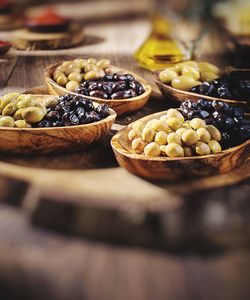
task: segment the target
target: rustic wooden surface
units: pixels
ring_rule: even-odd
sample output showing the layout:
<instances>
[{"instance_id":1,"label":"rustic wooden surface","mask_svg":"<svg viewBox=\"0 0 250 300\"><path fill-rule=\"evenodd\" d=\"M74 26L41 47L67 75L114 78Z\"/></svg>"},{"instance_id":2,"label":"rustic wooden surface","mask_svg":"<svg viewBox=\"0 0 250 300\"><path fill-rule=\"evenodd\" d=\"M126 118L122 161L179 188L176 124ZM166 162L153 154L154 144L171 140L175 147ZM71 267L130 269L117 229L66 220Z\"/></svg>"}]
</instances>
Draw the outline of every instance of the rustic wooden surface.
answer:
<instances>
[{"instance_id":1,"label":"rustic wooden surface","mask_svg":"<svg viewBox=\"0 0 250 300\"><path fill-rule=\"evenodd\" d=\"M108 141L102 146L87 153L73 154L61 156L11 156L1 155L0 168L1 205L0 212L0 299L8 300L23 299L59 299L100 299L104 300L123 299L147 300L156 299L190 300L197 299L233 300L249 298L249 269L250 263L249 246L250 216L249 197L249 162L242 167L244 176L236 170L231 176L224 178L222 187L219 178L213 178L205 184L206 190L200 190L202 179L192 183L179 182L174 186L164 183L154 185L130 174L118 167ZM44 67L70 56L105 56L111 58L113 63L139 74L152 83L152 75L136 65L131 55L147 35L148 21L121 22L120 23L86 27L86 33L90 38L89 44L70 50L25 53L18 52L7 61L2 63L1 74L1 94L15 90L23 91L42 84ZM156 92L145 108L133 116L126 116L119 120L117 124L127 124L136 118L168 108L168 103ZM218 42L208 47L219 53L218 58L211 57L213 61L226 57L218 49ZM142 210L142 202L147 204L147 211Z\"/></svg>"}]
</instances>

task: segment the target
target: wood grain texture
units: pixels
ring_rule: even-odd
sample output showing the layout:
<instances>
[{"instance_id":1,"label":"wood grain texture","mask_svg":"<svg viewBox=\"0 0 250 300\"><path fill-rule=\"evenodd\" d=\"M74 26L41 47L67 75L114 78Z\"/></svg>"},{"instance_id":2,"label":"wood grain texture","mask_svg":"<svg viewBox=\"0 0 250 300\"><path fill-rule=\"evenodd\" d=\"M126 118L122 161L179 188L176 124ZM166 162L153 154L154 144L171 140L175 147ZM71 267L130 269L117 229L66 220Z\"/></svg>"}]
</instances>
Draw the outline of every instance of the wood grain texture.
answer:
<instances>
[{"instance_id":1,"label":"wood grain texture","mask_svg":"<svg viewBox=\"0 0 250 300\"><path fill-rule=\"evenodd\" d=\"M67 89L57 84L53 79L53 75L56 68L63 62L60 62L46 67L44 74L48 90L51 95L63 95L67 93L84 97L84 98L91 99L96 102L109 105L109 107L115 110L118 116L134 112L140 109L145 106L149 99L152 92L151 86L141 77L128 70L120 68L119 69L122 74L132 74L135 78L135 79L141 83L145 90L145 92L139 96L128 99L114 99L116 100L108 99L103 99L95 97L88 96L84 96L73 92L68 91Z\"/></svg>"}]
</instances>

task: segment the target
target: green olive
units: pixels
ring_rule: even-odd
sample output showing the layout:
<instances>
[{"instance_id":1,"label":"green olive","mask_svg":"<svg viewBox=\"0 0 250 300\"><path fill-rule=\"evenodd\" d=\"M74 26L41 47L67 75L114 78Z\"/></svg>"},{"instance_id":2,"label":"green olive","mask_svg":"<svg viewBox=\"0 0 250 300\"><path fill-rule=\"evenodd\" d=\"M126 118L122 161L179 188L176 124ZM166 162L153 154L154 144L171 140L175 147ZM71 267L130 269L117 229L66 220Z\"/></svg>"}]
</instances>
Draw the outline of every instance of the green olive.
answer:
<instances>
[{"instance_id":1,"label":"green olive","mask_svg":"<svg viewBox=\"0 0 250 300\"><path fill-rule=\"evenodd\" d=\"M84 75L84 79L87 80L97 79L101 77L101 76L98 70L92 70L88 72Z\"/></svg>"},{"instance_id":2,"label":"green olive","mask_svg":"<svg viewBox=\"0 0 250 300\"><path fill-rule=\"evenodd\" d=\"M144 154L147 156L160 156L161 152L160 147L156 142L152 142L148 144L144 149Z\"/></svg>"},{"instance_id":3,"label":"green olive","mask_svg":"<svg viewBox=\"0 0 250 300\"><path fill-rule=\"evenodd\" d=\"M177 133L179 136L183 136L181 135L188 129L186 128L180 128L176 131L176 135Z\"/></svg>"},{"instance_id":4,"label":"green olive","mask_svg":"<svg viewBox=\"0 0 250 300\"><path fill-rule=\"evenodd\" d=\"M47 108L51 107L55 107L58 103L58 98L53 96L49 97L51 98L46 99L46 107L49 107Z\"/></svg>"},{"instance_id":5,"label":"green olive","mask_svg":"<svg viewBox=\"0 0 250 300\"><path fill-rule=\"evenodd\" d=\"M175 117L170 117L172 118L169 118L166 120L167 124L171 129L175 131L180 128L181 128L182 124L182 123L179 119Z\"/></svg>"},{"instance_id":6,"label":"green olive","mask_svg":"<svg viewBox=\"0 0 250 300\"><path fill-rule=\"evenodd\" d=\"M102 59L100 60L96 63L96 65L97 67L103 69L105 69L110 66L110 60L108 59Z\"/></svg>"},{"instance_id":7,"label":"green olive","mask_svg":"<svg viewBox=\"0 0 250 300\"><path fill-rule=\"evenodd\" d=\"M209 155L211 153L210 148L206 143L202 142L197 142L195 146L195 150L196 154L200 156L205 155Z\"/></svg>"},{"instance_id":8,"label":"green olive","mask_svg":"<svg viewBox=\"0 0 250 300\"><path fill-rule=\"evenodd\" d=\"M198 65L198 67L201 73L205 72L209 72L217 74L220 72L219 68L212 64L207 62L199 62Z\"/></svg>"},{"instance_id":9,"label":"green olive","mask_svg":"<svg viewBox=\"0 0 250 300\"><path fill-rule=\"evenodd\" d=\"M173 79L171 82L172 87L174 87L174 88L186 91L190 90L191 88L199 84L201 84L200 83L196 81L193 77L187 76L181 75L183 76L179 76Z\"/></svg>"},{"instance_id":10,"label":"green olive","mask_svg":"<svg viewBox=\"0 0 250 300\"><path fill-rule=\"evenodd\" d=\"M202 119L198 118L195 118L190 121L190 125L193 129L197 130L199 128L206 128L206 124Z\"/></svg>"},{"instance_id":11,"label":"green olive","mask_svg":"<svg viewBox=\"0 0 250 300\"><path fill-rule=\"evenodd\" d=\"M184 156L184 152L183 147L182 148L179 144L173 143L168 144L165 148L165 152L168 157L182 157Z\"/></svg>"},{"instance_id":12,"label":"green olive","mask_svg":"<svg viewBox=\"0 0 250 300\"><path fill-rule=\"evenodd\" d=\"M181 138L184 143L186 144L184 145L191 146L197 143L199 139L199 137L197 133L195 133L197 132L191 129L188 129L183 133Z\"/></svg>"},{"instance_id":13,"label":"green olive","mask_svg":"<svg viewBox=\"0 0 250 300\"><path fill-rule=\"evenodd\" d=\"M176 109L171 108L171 110L170 108L167 112L167 118L172 118L172 117L176 118L182 122L184 122L184 118L182 114Z\"/></svg>"},{"instance_id":14,"label":"green olive","mask_svg":"<svg viewBox=\"0 0 250 300\"><path fill-rule=\"evenodd\" d=\"M78 58L80 59L75 59L74 62L77 67L81 69L82 69L87 65L87 61L88 60L84 59Z\"/></svg>"},{"instance_id":15,"label":"green olive","mask_svg":"<svg viewBox=\"0 0 250 300\"><path fill-rule=\"evenodd\" d=\"M133 140L132 143L132 149L137 153L143 153L144 151L145 145L146 147L146 142L144 141L140 138L137 138Z\"/></svg>"},{"instance_id":16,"label":"green olive","mask_svg":"<svg viewBox=\"0 0 250 300\"><path fill-rule=\"evenodd\" d=\"M98 69L96 68L98 67L94 64L87 64L84 68L84 72L86 73L90 71Z\"/></svg>"},{"instance_id":17,"label":"green olive","mask_svg":"<svg viewBox=\"0 0 250 300\"><path fill-rule=\"evenodd\" d=\"M76 64L72 62L72 63L68 65L65 69L65 74L68 75L73 72L79 72L80 74L81 70L80 68L76 66Z\"/></svg>"},{"instance_id":18,"label":"green olive","mask_svg":"<svg viewBox=\"0 0 250 300\"><path fill-rule=\"evenodd\" d=\"M154 119L151 125L151 128L156 131L161 131L170 132L170 129L166 122L165 122L161 120L156 119L155 121Z\"/></svg>"},{"instance_id":19,"label":"green olive","mask_svg":"<svg viewBox=\"0 0 250 300\"><path fill-rule=\"evenodd\" d=\"M145 141L149 143L153 141L156 134L156 133L153 129L145 127L142 131L142 139Z\"/></svg>"},{"instance_id":20,"label":"green olive","mask_svg":"<svg viewBox=\"0 0 250 300\"><path fill-rule=\"evenodd\" d=\"M93 58L90 58L87 60L88 64L96 64L97 63L97 59Z\"/></svg>"},{"instance_id":21,"label":"green olive","mask_svg":"<svg viewBox=\"0 0 250 300\"><path fill-rule=\"evenodd\" d=\"M164 83L169 83L175 78L178 76L177 72L174 72L176 71L169 69L165 69L167 70L162 70L164 71L160 72L159 77L160 81Z\"/></svg>"},{"instance_id":22,"label":"green olive","mask_svg":"<svg viewBox=\"0 0 250 300\"><path fill-rule=\"evenodd\" d=\"M73 91L74 92L79 85L79 83L75 81L69 81L66 85L66 89L69 91Z\"/></svg>"},{"instance_id":23,"label":"green olive","mask_svg":"<svg viewBox=\"0 0 250 300\"><path fill-rule=\"evenodd\" d=\"M16 113L17 108L16 104L12 103L10 103L6 105L2 112L2 115L5 116L10 116L14 115L15 111Z\"/></svg>"},{"instance_id":24,"label":"green olive","mask_svg":"<svg viewBox=\"0 0 250 300\"><path fill-rule=\"evenodd\" d=\"M14 124L16 126L14 127L21 128L29 128L32 126L29 124L24 120L16 120Z\"/></svg>"},{"instance_id":25,"label":"green olive","mask_svg":"<svg viewBox=\"0 0 250 300\"><path fill-rule=\"evenodd\" d=\"M167 143L168 135L167 133L163 131L159 131L156 135L155 138L155 142L160 145L166 145Z\"/></svg>"},{"instance_id":26,"label":"green olive","mask_svg":"<svg viewBox=\"0 0 250 300\"><path fill-rule=\"evenodd\" d=\"M56 82L58 78L58 77L63 76L64 76L66 75L62 72L60 72L56 70L53 74L53 77Z\"/></svg>"},{"instance_id":27,"label":"green olive","mask_svg":"<svg viewBox=\"0 0 250 300\"><path fill-rule=\"evenodd\" d=\"M71 81L75 81L80 83L82 80L82 76L83 78L82 74L81 74L77 72L73 72L68 75L68 79Z\"/></svg>"},{"instance_id":28,"label":"green olive","mask_svg":"<svg viewBox=\"0 0 250 300\"><path fill-rule=\"evenodd\" d=\"M44 117L44 113L43 110L37 107L29 107L25 109L22 114L22 117L26 122L31 123L36 123L40 122L43 118Z\"/></svg>"},{"instance_id":29,"label":"green olive","mask_svg":"<svg viewBox=\"0 0 250 300\"><path fill-rule=\"evenodd\" d=\"M219 77L218 74L210 72L202 72L201 75L201 81L207 81L209 82L213 80L218 78Z\"/></svg>"},{"instance_id":30,"label":"green olive","mask_svg":"<svg viewBox=\"0 0 250 300\"><path fill-rule=\"evenodd\" d=\"M45 116L47 114L47 110L45 106L46 105L41 104L43 103L37 102L35 105L35 107L37 107L41 109L42 109L42 110Z\"/></svg>"},{"instance_id":31,"label":"green olive","mask_svg":"<svg viewBox=\"0 0 250 300\"><path fill-rule=\"evenodd\" d=\"M208 143L208 145L210 148L212 152L213 153L215 154L221 152L222 150L221 146L218 142L214 140L210 140Z\"/></svg>"},{"instance_id":32,"label":"green olive","mask_svg":"<svg viewBox=\"0 0 250 300\"><path fill-rule=\"evenodd\" d=\"M132 128L134 129L138 129L136 130L142 131L144 127L144 123L141 121L135 121L137 122L133 123Z\"/></svg>"},{"instance_id":33,"label":"green olive","mask_svg":"<svg viewBox=\"0 0 250 300\"><path fill-rule=\"evenodd\" d=\"M15 113L13 117L15 119L13 120L18 120L22 119L22 113L24 112L25 108L20 108L22 109L18 109Z\"/></svg>"},{"instance_id":34,"label":"green olive","mask_svg":"<svg viewBox=\"0 0 250 300\"><path fill-rule=\"evenodd\" d=\"M208 125L206 128L210 134L211 135L211 139L216 141L220 141L221 139L221 134L219 130L215 127L212 125Z\"/></svg>"},{"instance_id":35,"label":"green olive","mask_svg":"<svg viewBox=\"0 0 250 300\"><path fill-rule=\"evenodd\" d=\"M133 129L129 131L128 136L129 140L131 141L137 138L140 138L141 136L141 131L134 129Z\"/></svg>"},{"instance_id":36,"label":"green olive","mask_svg":"<svg viewBox=\"0 0 250 300\"><path fill-rule=\"evenodd\" d=\"M209 132L209 131L204 128L198 128L198 130L196 131L199 137L199 140L203 142L208 143L210 141L211 137L210 133Z\"/></svg>"},{"instance_id":37,"label":"green olive","mask_svg":"<svg viewBox=\"0 0 250 300\"><path fill-rule=\"evenodd\" d=\"M196 81L199 80L200 76L200 73L197 68L189 66L184 66L182 69L182 75L194 78Z\"/></svg>"},{"instance_id":38,"label":"green olive","mask_svg":"<svg viewBox=\"0 0 250 300\"><path fill-rule=\"evenodd\" d=\"M68 80L67 76L64 74L59 75L56 79L57 84L59 84L61 86L65 86L67 84Z\"/></svg>"},{"instance_id":39,"label":"green olive","mask_svg":"<svg viewBox=\"0 0 250 300\"><path fill-rule=\"evenodd\" d=\"M8 116L3 116L5 117L1 117L0 120L0 127L14 127L14 119L12 117Z\"/></svg>"},{"instance_id":40,"label":"green olive","mask_svg":"<svg viewBox=\"0 0 250 300\"><path fill-rule=\"evenodd\" d=\"M21 95L18 93L10 93L8 94L4 95L6 96L1 97L1 102L0 104L3 111L4 107L10 103L15 103L17 98Z\"/></svg>"},{"instance_id":41,"label":"green olive","mask_svg":"<svg viewBox=\"0 0 250 300\"><path fill-rule=\"evenodd\" d=\"M20 95L17 100L17 108L25 108L35 106L36 102L36 100L33 96L29 95L22 94L24 95Z\"/></svg>"},{"instance_id":42,"label":"green olive","mask_svg":"<svg viewBox=\"0 0 250 300\"><path fill-rule=\"evenodd\" d=\"M182 143L181 138L178 134L171 132L173 133L168 134L167 141L169 144L172 143L178 144L181 145Z\"/></svg>"}]
</instances>

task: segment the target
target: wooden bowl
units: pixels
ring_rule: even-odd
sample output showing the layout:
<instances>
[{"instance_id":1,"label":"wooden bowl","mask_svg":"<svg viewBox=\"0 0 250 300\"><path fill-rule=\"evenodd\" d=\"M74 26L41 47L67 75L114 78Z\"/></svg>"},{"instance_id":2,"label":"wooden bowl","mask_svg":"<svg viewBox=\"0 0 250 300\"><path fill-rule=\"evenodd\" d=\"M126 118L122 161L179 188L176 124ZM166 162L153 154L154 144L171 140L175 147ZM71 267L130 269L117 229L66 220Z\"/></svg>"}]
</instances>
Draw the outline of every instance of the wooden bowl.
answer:
<instances>
[{"instance_id":1,"label":"wooden bowl","mask_svg":"<svg viewBox=\"0 0 250 300\"><path fill-rule=\"evenodd\" d=\"M0 152L28 154L26 153L35 153L40 154L56 152L60 153L80 151L87 148L91 144L101 140L109 131L115 120L117 114L110 108L110 115L106 118L94 123L74 126L43 128L22 128L24 129L14 128L0 127ZM34 95L37 99L37 100L42 102L53 96L47 95Z\"/></svg>"},{"instance_id":2,"label":"wooden bowl","mask_svg":"<svg viewBox=\"0 0 250 300\"><path fill-rule=\"evenodd\" d=\"M122 72L132 74L135 78L138 81L144 86L145 92L141 95L133 98L125 99L114 99L116 100L108 99L102 99L100 98L81 95L74 92L70 92L65 88L57 84L53 79L53 74L55 70L62 62L50 65L45 69L45 80L48 87L48 90L51 95L63 95L67 93L69 94L81 96L85 98L90 99L98 103L107 104L111 108L115 110L118 116L127 113L136 111L143 107L148 101L152 91L151 87L144 79L137 75L127 70L123 69L118 69Z\"/></svg>"},{"instance_id":3,"label":"wooden bowl","mask_svg":"<svg viewBox=\"0 0 250 300\"><path fill-rule=\"evenodd\" d=\"M153 75L156 83L158 86L162 94L168 99L181 103L187 100L192 100L190 101L197 102L200 98L206 99L210 101L214 101L214 100L218 101L222 101L228 103L229 105L242 107L245 111L246 111L250 110L250 104L246 101L226 99L224 99L213 97L187 91L184 91L177 89L174 88L169 85L165 84L160 81L158 76L159 72L155 72Z\"/></svg>"},{"instance_id":4,"label":"wooden bowl","mask_svg":"<svg viewBox=\"0 0 250 300\"><path fill-rule=\"evenodd\" d=\"M131 148L131 143L127 137L128 133L133 123L120 131L112 138L111 143L114 152L119 165L134 174L150 180L175 180L209 176L228 172L237 167L249 159L250 155L250 140L240 145L223 151L217 154L213 154L204 156L199 156L175 158L161 157L147 157L141 154L135 154ZM145 123L154 118L158 118L166 113L166 111L153 114L140 119Z\"/></svg>"}]
</instances>

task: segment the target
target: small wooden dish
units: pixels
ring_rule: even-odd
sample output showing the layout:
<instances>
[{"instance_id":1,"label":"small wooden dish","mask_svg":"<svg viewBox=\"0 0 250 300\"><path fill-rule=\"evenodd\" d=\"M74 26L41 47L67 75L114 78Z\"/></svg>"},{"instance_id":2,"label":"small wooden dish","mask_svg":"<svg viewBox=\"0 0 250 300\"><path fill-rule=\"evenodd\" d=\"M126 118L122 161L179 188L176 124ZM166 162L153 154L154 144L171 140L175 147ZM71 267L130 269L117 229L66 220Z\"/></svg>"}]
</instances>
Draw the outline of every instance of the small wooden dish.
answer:
<instances>
[{"instance_id":1,"label":"small wooden dish","mask_svg":"<svg viewBox=\"0 0 250 300\"><path fill-rule=\"evenodd\" d=\"M75 152L86 149L89 145L101 140L109 131L115 121L116 113L110 108L110 115L106 118L97 122L88 124L74 126L43 128L22 128L24 129L14 128L0 127L0 138L1 142L0 147L0 152L9 153L22 154L35 153L40 154L56 152L60 153ZM44 102L47 99L53 97L49 95L34 95L38 101Z\"/></svg>"},{"instance_id":2,"label":"small wooden dish","mask_svg":"<svg viewBox=\"0 0 250 300\"><path fill-rule=\"evenodd\" d=\"M208 96L200 94L187 91L184 91L177 89L174 88L169 85L165 84L160 81L158 76L159 72L155 72L153 75L156 83L158 86L162 94L168 99L179 102L179 103L183 102L187 100L192 100L190 101L197 102L200 98L206 99L210 101L214 101L214 100L218 101L222 101L228 103L229 105L242 107L242 108L246 110L250 110L250 104L246 101L226 99L224 99Z\"/></svg>"},{"instance_id":3,"label":"small wooden dish","mask_svg":"<svg viewBox=\"0 0 250 300\"><path fill-rule=\"evenodd\" d=\"M109 105L109 107L115 110L118 116L127 113L133 112L138 110L144 106L148 101L152 91L151 87L144 79L137 75L127 70L120 68L119 70L125 74L128 73L133 75L137 81L138 81L144 86L145 92L141 95L133 98L125 99L114 99L116 100L108 99L103 99L95 97L86 96L69 91L65 88L59 85L55 82L53 78L53 74L55 70L62 62L60 62L55 64L49 65L45 70L44 74L49 93L52 95L63 95L67 93L69 94L76 95L89 99L91 99L96 102Z\"/></svg>"},{"instance_id":4,"label":"small wooden dish","mask_svg":"<svg viewBox=\"0 0 250 300\"><path fill-rule=\"evenodd\" d=\"M84 32L81 25L77 24L72 24L69 29L64 32L53 33L51 32L46 33L34 32L27 30L29 29L24 29L16 30L13 34L13 44L17 49L24 50L51 50L67 48L75 46L82 42L84 37Z\"/></svg>"},{"instance_id":5,"label":"small wooden dish","mask_svg":"<svg viewBox=\"0 0 250 300\"><path fill-rule=\"evenodd\" d=\"M177 158L159 157L147 157L141 154L135 154L131 148L131 143L128 138L128 133L133 123L120 131L112 138L111 143L114 152L119 165L134 174L150 180L171 180L188 179L198 177L202 177L226 173L239 166L250 158L250 140L238 146L225 150L220 153L203 156L198 156ZM167 112L165 111L153 114L140 119L145 123L154 118L159 118Z\"/></svg>"}]
</instances>

